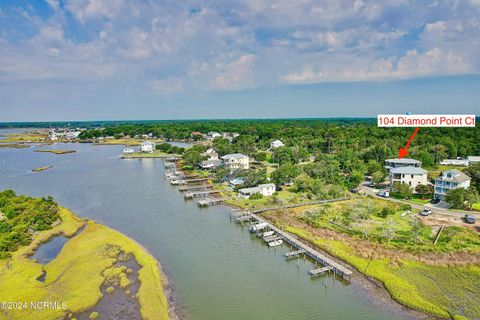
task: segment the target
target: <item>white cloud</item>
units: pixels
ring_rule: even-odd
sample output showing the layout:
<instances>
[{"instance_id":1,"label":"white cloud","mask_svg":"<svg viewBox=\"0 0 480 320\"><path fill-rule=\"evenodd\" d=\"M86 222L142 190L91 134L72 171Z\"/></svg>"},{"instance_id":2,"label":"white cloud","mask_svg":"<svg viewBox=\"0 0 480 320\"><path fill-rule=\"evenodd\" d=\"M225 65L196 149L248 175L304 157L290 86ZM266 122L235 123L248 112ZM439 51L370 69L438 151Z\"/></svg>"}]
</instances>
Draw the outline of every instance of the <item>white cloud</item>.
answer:
<instances>
[{"instance_id":1,"label":"white cloud","mask_svg":"<svg viewBox=\"0 0 480 320\"><path fill-rule=\"evenodd\" d=\"M104 17L112 19L116 14L122 5L124 0L68 0L66 6L66 7L79 21L84 22L89 19L94 18L102 18Z\"/></svg>"},{"instance_id":2,"label":"white cloud","mask_svg":"<svg viewBox=\"0 0 480 320\"><path fill-rule=\"evenodd\" d=\"M471 72L473 66L464 61L461 57L450 51L445 52L438 48L435 48L426 52L420 53L415 50L408 50L401 58L392 57L385 59L372 60L366 64L364 60L351 60L343 64L337 63L334 65L330 64L322 66L306 66L300 71L284 74L279 78L288 83L315 83L336 81L361 81L378 80L401 79L422 76L428 76L440 74L446 75L453 74L467 74Z\"/></svg>"},{"instance_id":3,"label":"white cloud","mask_svg":"<svg viewBox=\"0 0 480 320\"><path fill-rule=\"evenodd\" d=\"M257 86L274 86L284 83L309 83L339 81L357 81L473 73L480 74L480 20L475 0L462 2L440 1L433 7L420 1L388 0L298 0L234 0L221 3L209 0L196 4L174 1L103 0L64 0L47 0L55 11L53 15L41 16L33 10L17 9L25 29L16 27L17 19L3 26L0 36L0 80L6 82L28 80L67 80L78 84L79 89L85 83L96 83L100 93L104 82L124 90L134 89L165 95L181 92L221 90L240 90ZM12 16L11 12L2 12L2 20ZM70 14L81 23L70 23Z\"/></svg>"},{"instance_id":4,"label":"white cloud","mask_svg":"<svg viewBox=\"0 0 480 320\"><path fill-rule=\"evenodd\" d=\"M150 86L153 91L155 94L164 95L168 95L180 92L184 89L183 81L181 79L177 78L169 78L167 79L155 79L151 81Z\"/></svg>"}]
</instances>

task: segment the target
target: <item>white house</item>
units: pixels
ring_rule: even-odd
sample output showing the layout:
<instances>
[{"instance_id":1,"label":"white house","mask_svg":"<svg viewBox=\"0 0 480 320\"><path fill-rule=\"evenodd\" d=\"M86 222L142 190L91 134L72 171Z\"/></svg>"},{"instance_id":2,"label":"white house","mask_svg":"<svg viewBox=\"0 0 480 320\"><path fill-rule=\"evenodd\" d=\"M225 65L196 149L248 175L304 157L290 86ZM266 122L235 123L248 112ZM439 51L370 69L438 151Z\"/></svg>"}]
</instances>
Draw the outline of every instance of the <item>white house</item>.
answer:
<instances>
[{"instance_id":1,"label":"white house","mask_svg":"<svg viewBox=\"0 0 480 320\"><path fill-rule=\"evenodd\" d=\"M223 165L223 161L220 159L207 159L209 160L205 160L200 163L200 167L205 170L210 170L214 169Z\"/></svg>"},{"instance_id":2,"label":"white house","mask_svg":"<svg viewBox=\"0 0 480 320\"><path fill-rule=\"evenodd\" d=\"M408 166L403 166L405 167L390 168L389 173L390 184L392 187L395 182L400 182L400 183L409 185L411 188L415 188L416 186L421 184L425 185L429 182L427 176L428 172L420 167Z\"/></svg>"},{"instance_id":3,"label":"white house","mask_svg":"<svg viewBox=\"0 0 480 320\"><path fill-rule=\"evenodd\" d=\"M463 166L467 166L469 165L469 161L466 159L445 159L440 162L441 165L446 165Z\"/></svg>"},{"instance_id":4,"label":"white house","mask_svg":"<svg viewBox=\"0 0 480 320\"><path fill-rule=\"evenodd\" d=\"M258 185L258 186L260 193L264 196L272 196L273 194L276 190L276 185L272 183L268 183L270 184L262 184Z\"/></svg>"},{"instance_id":5,"label":"white house","mask_svg":"<svg viewBox=\"0 0 480 320\"><path fill-rule=\"evenodd\" d=\"M140 150L142 152L149 153L153 153L155 149L155 142L145 141L141 143Z\"/></svg>"},{"instance_id":6,"label":"white house","mask_svg":"<svg viewBox=\"0 0 480 320\"><path fill-rule=\"evenodd\" d=\"M236 154L229 154L222 157L221 158L224 162L224 166L228 168L232 171L239 169L243 169L244 170L249 169L249 157L245 155L238 153L234 153Z\"/></svg>"},{"instance_id":7,"label":"white house","mask_svg":"<svg viewBox=\"0 0 480 320\"><path fill-rule=\"evenodd\" d=\"M203 154L209 158L209 160L217 160L219 159L218 154L213 148L210 148Z\"/></svg>"},{"instance_id":8,"label":"white house","mask_svg":"<svg viewBox=\"0 0 480 320\"><path fill-rule=\"evenodd\" d=\"M274 149L276 148L283 147L285 146L283 142L279 140L275 140L270 143L270 149Z\"/></svg>"},{"instance_id":9,"label":"white house","mask_svg":"<svg viewBox=\"0 0 480 320\"><path fill-rule=\"evenodd\" d=\"M419 161L414 159L406 158L399 159L395 158L396 159L389 159L385 160L385 167L389 173L391 169L393 169L403 167L412 167L421 168L422 163Z\"/></svg>"},{"instance_id":10,"label":"white house","mask_svg":"<svg viewBox=\"0 0 480 320\"><path fill-rule=\"evenodd\" d=\"M216 132L208 132L208 134L207 135L210 140L212 140L219 137L223 137L222 136L220 133Z\"/></svg>"},{"instance_id":11,"label":"white house","mask_svg":"<svg viewBox=\"0 0 480 320\"><path fill-rule=\"evenodd\" d=\"M263 195L264 196L272 196L275 191L276 187L275 184L271 183L269 184L261 184L256 187L246 188L239 189L239 192L238 197L241 198L248 199L251 195L259 193Z\"/></svg>"},{"instance_id":12,"label":"white house","mask_svg":"<svg viewBox=\"0 0 480 320\"><path fill-rule=\"evenodd\" d=\"M441 172L440 176L435 179L434 198L437 199L444 200L445 194L449 191L453 189L460 188L466 188L470 187L471 179L467 174L455 169L450 170Z\"/></svg>"}]
</instances>

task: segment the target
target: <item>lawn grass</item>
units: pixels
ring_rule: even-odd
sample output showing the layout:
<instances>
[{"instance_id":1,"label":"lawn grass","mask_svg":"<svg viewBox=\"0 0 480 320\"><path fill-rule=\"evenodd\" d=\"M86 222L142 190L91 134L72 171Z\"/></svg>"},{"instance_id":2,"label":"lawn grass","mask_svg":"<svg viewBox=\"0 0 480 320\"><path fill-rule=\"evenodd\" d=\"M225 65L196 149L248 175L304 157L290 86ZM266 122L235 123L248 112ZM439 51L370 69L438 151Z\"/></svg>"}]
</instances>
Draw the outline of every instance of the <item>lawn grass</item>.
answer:
<instances>
[{"instance_id":1,"label":"lawn grass","mask_svg":"<svg viewBox=\"0 0 480 320\"><path fill-rule=\"evenodd\" d=\"M226 193L228 197L225 203L237 206L243 208L251 208L249 209L265 207L278 206L288 204L294 204L309 201L309 200L304 198L301 194L289 191L288 189L284 189L281 191L277 191L274 195L269 197L265 196L259 199L248 199L238 198L236 193L232 192Z\"/></svg>"},{"instance_id":2,"label":"lawn grass","mask_svg":"<svg viewBox=\"0 0 480 320\"><path fill-rule=\"evenodd\" d=\"M38 301L49 301L66 302L69 310L55 309L45 309L41 311L29 309L19 310L5 310L0 316L6 319L55 319L64 318L67 314L80 312L88 310L94 306L102 296L100 288L105 279L104 271L113 266L117 259L120 250L133 255L141 267L138 273L141 284L137 295L140 305L140 311L143 319L168 319L168 303L163 290L163 281L157 261L134 241L116 231L94 222L80 219L64 208L60 208L59 213L63 222L52 229L38 233L31 244L16 251L9 260L0 260L0 301L20 301L28 303ZM73 236L82 226L86 226L84 230L67 242L58 256L47 265L43 266L28 258L36 248L56 235L63 234L67 236ZM35 280L42 274L42 267L47 273L44 283Z\"/></svg>"},{"instance_id":3,"label":"lawn grass","mask_svg":"<svg viewBox=\"0 0 480 320\"><path fill-rule=\"evenodd\" d=\"M77 151L75 150L61 150L51 149L53 150L47 149L37 149L33 151L35 152L52 153L58 155L65 154L74 153Z\"/></svg>"}]
</instances>

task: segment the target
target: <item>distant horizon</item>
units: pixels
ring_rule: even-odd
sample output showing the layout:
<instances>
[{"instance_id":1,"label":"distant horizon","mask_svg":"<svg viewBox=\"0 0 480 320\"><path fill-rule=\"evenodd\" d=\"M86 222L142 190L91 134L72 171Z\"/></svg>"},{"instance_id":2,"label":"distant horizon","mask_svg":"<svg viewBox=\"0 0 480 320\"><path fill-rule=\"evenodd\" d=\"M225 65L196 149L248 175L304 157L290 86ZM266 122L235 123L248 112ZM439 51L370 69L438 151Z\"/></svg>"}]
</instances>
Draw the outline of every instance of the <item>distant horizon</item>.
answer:
<instances>
[{"instance_id":1,"label":"distant horizon","mask_svg":"<svg viewBox=\"0 0 480 320\"><path fill-rule=\"evenodd\" d=\"M48 124L93 123L117 123L121 124L136 123L145 123L168 122L181 122L224 121L270 121L293 120L291 121L320 120L332 121L339 120L351 121L357 120L372 121L376 122L376 116L360 117L362 116L354 117L348 117L340 116L338 117L294 117L262 118L215 118L175 119L120 119L116 120L108 119L84 120L70 120L48 121L8 121L0 122L0 127L8 125L13 125L17 124L21 125L38 124ZM480 115L476 114L474 115L478 122L480 119ZM450 114L456 114L455 112Z\"/></svg>"}]
</instances>

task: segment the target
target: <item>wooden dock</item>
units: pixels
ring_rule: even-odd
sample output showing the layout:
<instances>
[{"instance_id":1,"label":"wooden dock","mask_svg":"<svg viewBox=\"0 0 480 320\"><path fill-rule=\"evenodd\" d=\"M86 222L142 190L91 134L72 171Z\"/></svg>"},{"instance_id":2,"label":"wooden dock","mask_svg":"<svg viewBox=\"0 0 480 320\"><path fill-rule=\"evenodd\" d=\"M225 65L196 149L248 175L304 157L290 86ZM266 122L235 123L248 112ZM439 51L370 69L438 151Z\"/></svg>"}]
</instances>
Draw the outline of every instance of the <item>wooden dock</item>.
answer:
<instances>
[{"instance_id":1,"label":"wooden dock","mask_svg":"<svg viewBox=\"0 0 480 320\"><path fill-rule=\"evenodd\" d=\"M306 251L302 249L299 250L291 251L284 254L285 258L288 259L294 258L306 253Z\"/></svg>"},{"instance_id":2,"label":"wooden dock","mask_svg":"<svg viewBox=\"0 0 480 320\"><path fill-rule=\"evenodd\" d=\"M204 185L194 186L187 187L189 186L183 186L178 189L178 190L182 192L197 191L207 191L207 190L212 188L214 186L207 184Z\"/></svg>"},{"instance_id":3,"label":"wooden dock","mask_svg":"<svg viewBox=\"0 0 480 320\"><path fill-rule=\"evenodd\" d=\"M221 203L225 200L224 199L218 198L207 198L200 200L197 202L199 207L206 207L216 205Z\"/></svg>"},{"instance_id":4,"label":"wooden dock","mask_svg":"<svg viewBox=\"0 0 480 320\"><path fill-rule=\"evenodd\" d=\"M314 272L316 276L331 270L336 274L349 281L352 271L314 249L288 233L276 227L261 217L255 215L250 212L232 212L231 215L234 216L237 222L252 221L255 223L268 223L268 229L274 231L278 237L279 237L285 242L298 250L286 254L285 256L293 256L303 254L324 267L319 269ZM322 272L318 271L318 270L322 270Z\"/></svg>"},{"instance_id":5,"label":"wooden dock","mask_svg":"<svg viewBox=\"0 0 480 320\"><path fill-rule=\"evenodd\" d=\"M187 199L192 199L196 197L205 197L209 195L216 194L220 193L222 191L218 190L209 190L205 191L189 192L185 193L184 198Z\"/></svg>"},{"instance_id":6,"label":"wooden dock","mask_svg":"<svg viewBox=\"0 0 480 320\"><path fill-rule=\"evenodd\" d=\"M330 266L325 266L327 267L317 268L310 271L309 270L309 274L313 277L321 275L334 269Z\"/></svg>"},{"instance_id":7,"label":"wooden dock","mask_svg":"<svg viewBox=\"0 0 480 320\"><path fill-rule=\"evenodd\" d=\"M186 184L191 183L203 182L208 181L208 178L198 178L186 179L184 178L183 180Z\"/></svg>"}]
</instances>

